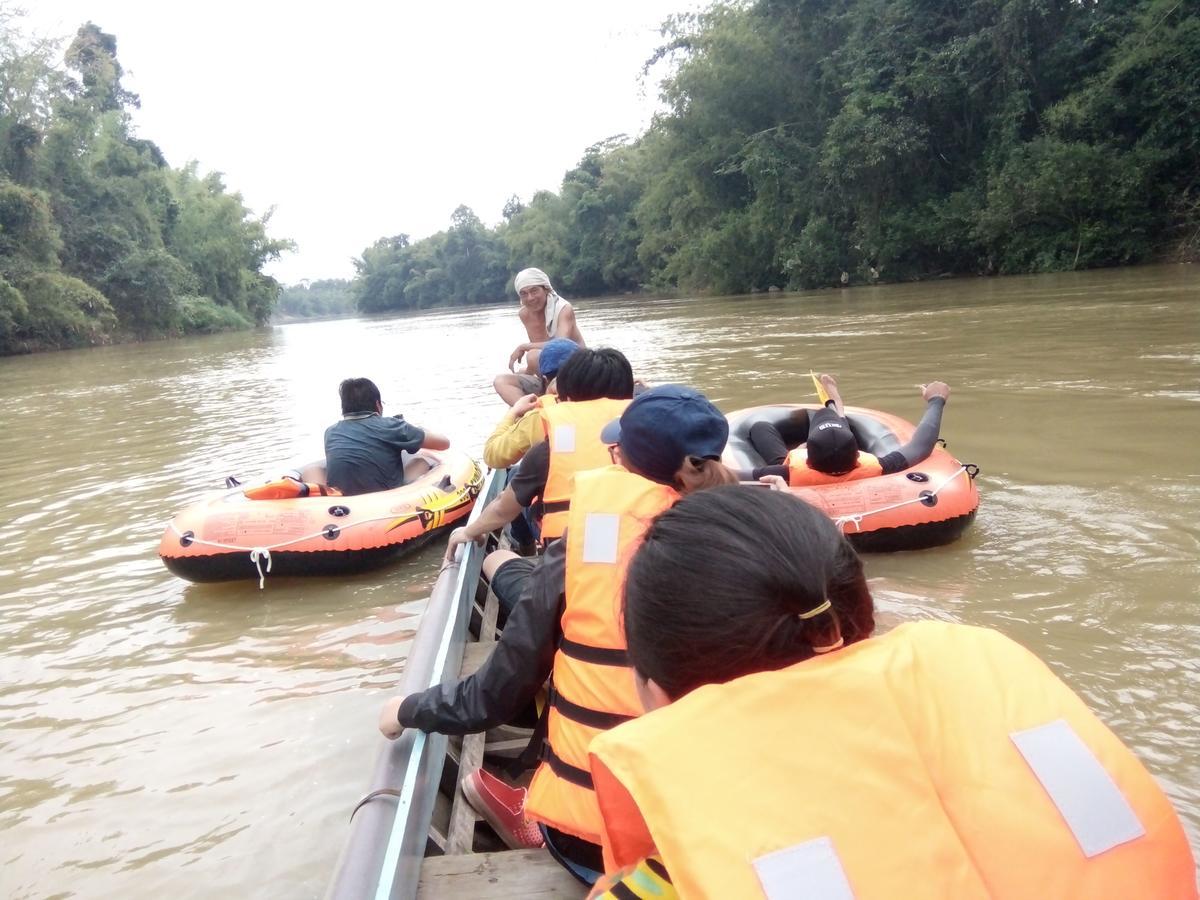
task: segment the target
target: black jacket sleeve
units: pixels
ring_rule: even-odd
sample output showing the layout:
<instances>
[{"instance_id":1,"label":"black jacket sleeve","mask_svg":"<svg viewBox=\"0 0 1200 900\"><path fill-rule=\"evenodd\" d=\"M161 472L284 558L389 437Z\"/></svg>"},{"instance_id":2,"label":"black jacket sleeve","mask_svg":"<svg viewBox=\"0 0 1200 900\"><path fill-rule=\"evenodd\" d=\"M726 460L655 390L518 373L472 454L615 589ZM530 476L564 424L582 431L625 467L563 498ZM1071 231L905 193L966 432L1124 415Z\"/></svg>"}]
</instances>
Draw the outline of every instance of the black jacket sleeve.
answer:
<instances>
[{"instance_id":1,"label":"black jacket sleeve","mask_svg":"<svg viewBox=\"0 0 1200 900\"><path fill-rule=\"evenodd\" d=\"M401 725L449 735L476 733L511 721L532 701L551 673L560 633L565 596L565 541L557 541L547 549L540 565L531 574L528 587L510 614L499 640L486 661L476 672L464 679L408 696L399 707L398 719Z\"/></svg>"},{"instance_id":2,"label":"black jacket sleeve","mask_svg":"<svg viewBox=\"0 0 1200 900\"><path fill-rule=\"evenodd\" d=\"M901 471L922 462L930 455L939 436L942 414L946 399L939 397L929 399L925 412L910 441L898 450L887 454L879 459L884 474Z\"/></svg>"}]
</instances>

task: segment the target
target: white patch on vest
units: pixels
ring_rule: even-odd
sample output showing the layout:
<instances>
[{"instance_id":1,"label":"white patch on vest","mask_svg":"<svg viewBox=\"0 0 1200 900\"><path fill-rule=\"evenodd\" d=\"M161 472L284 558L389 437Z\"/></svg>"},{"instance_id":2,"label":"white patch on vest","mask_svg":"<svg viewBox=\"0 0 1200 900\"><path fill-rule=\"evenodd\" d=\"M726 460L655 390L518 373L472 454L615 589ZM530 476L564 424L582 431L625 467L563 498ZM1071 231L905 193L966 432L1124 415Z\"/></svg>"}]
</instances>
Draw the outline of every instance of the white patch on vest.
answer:
<instances>
[{"instance_id":1,"label":"white patch on vest","mask_svg":"<svg viewBox=\"0 0 1200 900\"><path fill-rule=\"evenodd\" d=\"M553 448L555 452L563 453L566 452L574 452L576 448L576 430L574 425L568 424L560 424L555 426L554 433L554 441Z\"/></svg>"},{"instance_id":2,"label":"white patch on vest","mask_svg":"<svg viewBox=\"0 0 1200 900\"><path fill-rule=\"evenodd\" d=\"M752 862L767 900L854 900L854 896L844 870L829 837L821 837L759 857Z\"/></svg>"},{"instance_id":3,"label":"white patch on vest","mask_svg":"<svg viewBox=\"0 0 1200 900\"><path fill-rule=\"evenodd\" d=\"M1065 720L1057 720L1046 725L1010 734L1011 738L1064 819L1088 859L1144 835L1146 831L1113 779L1078 735Z\"/></svg>"},{"instance_id":4,"label":"white patch on vest","mask_svg":"<svg viewBox=\"0 0 1200 900\"><path fill-rule=\"evenodd\" d=\"M590 513L585 516L584 529L584 541L582 555L582 561L586 563L597 563L616 564L618 556L618 541L620 517L616 514Z\"/></svg>"}]
</instances>

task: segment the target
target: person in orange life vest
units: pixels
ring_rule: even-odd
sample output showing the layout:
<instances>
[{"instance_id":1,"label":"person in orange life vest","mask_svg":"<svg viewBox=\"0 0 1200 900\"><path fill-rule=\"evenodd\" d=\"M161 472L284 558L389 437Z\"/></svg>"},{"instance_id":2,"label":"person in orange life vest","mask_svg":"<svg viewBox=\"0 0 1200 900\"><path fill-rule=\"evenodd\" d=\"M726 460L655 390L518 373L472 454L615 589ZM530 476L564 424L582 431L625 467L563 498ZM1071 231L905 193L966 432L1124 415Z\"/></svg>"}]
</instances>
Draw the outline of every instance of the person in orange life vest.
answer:
<instances>
[{"instance_id":1,"label":"person in orange life vest","mask_svg":"<svg viewBox=\"0 0 1200 900\"><path fill-rule=\"evenodd\" d=\"M492 654L476 673L458 682L387 701L380 714L380 731L396 738L404 726L451 734L479 732L511 720L531 703L552 673L555 689L546 724L548 761L540 765L531 789L528 813L540 823L555 856L582 880L591 882L600 872L599 815L589 789L577 782L586 779L586 745L595 730L639 712L630 672L623 665L623 638L617 617L624 564L647 522L682 494L737 480L719 461L728 435L728 424L720 411L698 392L676 385L663 385L643 393L605 432L605 439L618 441L623 463L579 474L579 504L573 504L565 538L552 544L534 568ZM464 791L511 845L530 846L520 798L502 810L507 790L484 772L464 781Z\"/></svg>"},{"instance_id":2,"label":"person in orange life vest","mask_svg":"<svg viewBox=\"0 0 1200 900\"><path fill-rule=\"evenodd\" d=\"M800 441L802 447L789 451L789 440L771 423L757 423L751 427L747 438L766 464L755 468L749 475L756 480L765 476L783 476L793 487L902 471L929 457L939 436L942 412L950 392L945 382L935 381L920 387L927 406L910 442L878 459L860 451L844 412L844 408L836 381L832 375L822 373L818 378L828 397L824 409L809 413L806 425L803 419L797 420L798 432L806 428Z\"/></svg>"},{"instance_id":3,"label":"person in orange life vest","mask_svg":"<svg viewBox=\"0 0 1200 900\"><path fill-rule=\"evenodd\" d=\"M486 465L498 469L516 466L532 446L545 440L547 428L542 410L557 399L556 377L559 369L580 346L567 338L555 338L547 343L542 349L539 361L541 376L546 382L544 391L526 394L510 407L485 442L482 455ZM527 507L523 513L511 522L509 537L513 544L521 548L524 555L533 555L539 534L537 511ZM510 480L517 474L515 468L507 474Z\"/></svg>"},{"instance_id":4,"label":"person in orange life vest","mask_svg":"<svg viewBox=\"0 0 1200 900\"><path fill-rule=\"evenodd\" d=\"M579 348L562 365L557 376L558 402L541 410L547 438L529 449L507 487L472 524L452 530L445 553L446 562L453 559L457 546L470 540L483 541L487 535L511 522L526 509L540 503L545 512L542 523L542 540L547 541L560 537L570 496L571 477L577 471L610 463L607 447L600 441L599 430L623 409L633 394L634 380L629 362L619 350ZM515 602L519 583L509 590L509 581L504 576L494 587L506 616ZM517 568L532 566L532 561L510 570L509 575L515 575ZM492 569L485 571L490 579Z\"/></svg>"},{"instance_id":5,"label":"person in orange life vest","mask_svg":"<svg viewBox=\"0 0 1200 900\"><path fill-rule=\"evenodd\" d=\"M526 268L514 277L514 286L520 301L519 317L527 332L528 341L519 344L510 356L508 372L494 378L494 389L510 407L522 396L529 393L544 393L547 382L539 368L540 355L547 342L555 338L569 338L582 347L586 345L577 323L573 306L555 291L546 273L536 268ZM523 372L515 372L524 357L527 364Z\"/></svg>"},{"instance_id":6,"label":"person in orange life vest","mask_svg":"<svg viewBox=\"0 0 1200 900\"><path fill-rule=\"evenodd\" d=\"M590 745L591 771L603 819L605 863L614 874L644 858L656 859L681 897L791 897L802 883L816 896L871 899L916 896L968 898L1196 898L1195 870L1186 836L1168 800L1135 756L1032 653L993 630L935 621L912 622L870 639L873 608L859 561L838 530L823 514L786 493L718 489L686 498L655 520L626 572L623 614L629 656L647 714L598 736Z\"/></svg>"}]
</instances>

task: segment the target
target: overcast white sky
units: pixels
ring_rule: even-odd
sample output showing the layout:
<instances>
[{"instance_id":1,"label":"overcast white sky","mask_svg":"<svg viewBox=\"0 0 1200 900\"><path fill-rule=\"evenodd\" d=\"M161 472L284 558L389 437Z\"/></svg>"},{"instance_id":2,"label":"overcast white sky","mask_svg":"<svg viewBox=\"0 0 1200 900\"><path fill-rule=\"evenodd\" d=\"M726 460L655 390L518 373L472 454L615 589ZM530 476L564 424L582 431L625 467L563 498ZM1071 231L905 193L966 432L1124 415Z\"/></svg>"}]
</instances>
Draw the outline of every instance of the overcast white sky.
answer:
<instances>
[{"instance_id":1,"label":"overcast white sky","mask_svg":"<svg viewBox=\"0 0 1200 900\"><path fill-rule=\"evenodd\" d=\"M352 258L379 237L405 232L416 239L445 228L458 204L468 204L488 225L498 223L504 202L513 193L527 201L537 189L555 189L589 145L617 133L639 134L658 106L656 81L640 82L641 66L661 41L657 26L670 14L697 8L697 0L610 0L585 4L566 0L341 2L327 3L213 0L203 3L42 0L28 4L27 26L43 34L70 34L88 19L116 37L126 87L141 95L142 109L134 116L139 136L157 142L173 167L198 159L202 172L217 170L257 214L275 206L270 233L296 240L299 249L268 269L283 282L353 275Z\"/></svg>"}]
</instances>

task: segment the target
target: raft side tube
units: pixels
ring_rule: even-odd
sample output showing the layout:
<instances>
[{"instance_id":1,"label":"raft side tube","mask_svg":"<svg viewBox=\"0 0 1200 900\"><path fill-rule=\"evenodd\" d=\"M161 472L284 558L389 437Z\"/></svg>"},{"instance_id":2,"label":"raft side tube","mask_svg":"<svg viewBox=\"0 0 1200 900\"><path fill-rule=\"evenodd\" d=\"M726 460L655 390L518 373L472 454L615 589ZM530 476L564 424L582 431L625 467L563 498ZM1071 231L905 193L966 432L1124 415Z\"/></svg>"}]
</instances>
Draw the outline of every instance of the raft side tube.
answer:
<instances>
[{"instance_id":1,"label":"raft side tube","mask_svg":"<svg viewBox=\"0 0 1200 900\"><path fill-rule=\"evenodd\" d=\"M339 576L371 571L396 561L427 545L432 539L442 534L441 529L399 543L378 547L323 552L309 551L272 551L270 577L307 576ZM259 577L258 568L245 551L212 554L208 556L162 557L165 567L176 576L195 583L210 583Z\"/></svg>"}]
</instances>

